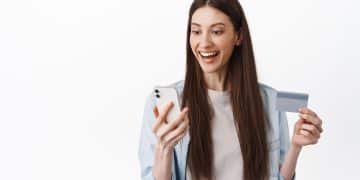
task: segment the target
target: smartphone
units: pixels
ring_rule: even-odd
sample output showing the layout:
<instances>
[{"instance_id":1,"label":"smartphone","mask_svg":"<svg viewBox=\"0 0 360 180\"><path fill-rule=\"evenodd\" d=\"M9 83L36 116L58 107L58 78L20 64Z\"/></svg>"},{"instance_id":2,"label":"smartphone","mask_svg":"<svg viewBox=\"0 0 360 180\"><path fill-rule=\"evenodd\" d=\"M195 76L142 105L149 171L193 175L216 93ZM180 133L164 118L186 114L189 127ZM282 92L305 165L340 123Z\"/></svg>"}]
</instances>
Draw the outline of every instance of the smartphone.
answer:
<instances>
[{"instance_id":1,"label":"smartphone","mask_svg":"<svg viewBox=\"0 0 360 180\"><path fill-rule=\"evenodd\" d=\"M172 107L167 115L166 120L168 122L175 120L177 118L181 111L180 110L180 105L178 95L176 89L172 87L164 87L156 86L154 89L154 94L156 101L156 105L158 108L169 102L173 102L173 107Z\"/></svg>"}]
</instances>

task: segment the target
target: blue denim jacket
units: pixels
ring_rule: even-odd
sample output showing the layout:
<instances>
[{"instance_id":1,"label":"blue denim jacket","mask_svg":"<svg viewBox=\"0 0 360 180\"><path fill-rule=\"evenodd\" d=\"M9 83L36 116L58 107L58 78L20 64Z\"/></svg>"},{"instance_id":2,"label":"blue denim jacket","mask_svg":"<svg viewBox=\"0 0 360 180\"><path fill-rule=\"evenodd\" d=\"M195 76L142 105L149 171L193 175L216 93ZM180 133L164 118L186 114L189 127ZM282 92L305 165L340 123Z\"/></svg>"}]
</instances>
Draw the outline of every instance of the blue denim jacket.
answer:
<instances>
[{"instance_id":1,"label":"blue denim jacket","mask_svg":"<svg viewBox=\"0 0 360 180\"><path fill-rule=\"evenodd\" d=\"M280 175L280 167L289 148L289 134L287 118L285 112L280 112L275 109L276 90L266 85L259 83L261 93L266 111L269 117L271 126L270 130L268 132L268 136L270 164L270 180L281 180L285 179ZM152 173L156 140L156 136L152 133L152 126L155 120L153 113L153 109L155 105L155 99L152 92L147 98L143 115L143 120L140 138L139 155L141 170L141 180L154 180ZM174 147L172 171L172 180L185 180L186 163L189 141L189 133L187 133L183 139ZM171 84L177 91L181 99L184 83L184 81L181 81Z\"/></svg>"}]
</instances>

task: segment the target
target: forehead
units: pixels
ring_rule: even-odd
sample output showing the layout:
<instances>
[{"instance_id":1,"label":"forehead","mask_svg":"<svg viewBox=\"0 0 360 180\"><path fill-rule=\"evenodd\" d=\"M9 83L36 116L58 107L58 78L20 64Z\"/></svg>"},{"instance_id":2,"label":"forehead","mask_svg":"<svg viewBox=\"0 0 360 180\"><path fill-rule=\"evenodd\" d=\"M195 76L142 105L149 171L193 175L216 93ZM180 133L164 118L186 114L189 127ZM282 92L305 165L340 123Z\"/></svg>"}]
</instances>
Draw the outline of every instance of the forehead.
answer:
<instances>
[{"instance_id":1,"label":"forehead","mask_svg":"<svg viewBox=\"0 0 360 180\"><path fill-rule=\"evenodd\" d=\"M210 6L205 6L196 10L193 14L191 19L191 23L200 24L198 25L205 26L210 26L214 24L221 23L222 23L225 25L231 25L231 22L228 16L221 11L217 9Z\"/></svg>"}]
</instances>

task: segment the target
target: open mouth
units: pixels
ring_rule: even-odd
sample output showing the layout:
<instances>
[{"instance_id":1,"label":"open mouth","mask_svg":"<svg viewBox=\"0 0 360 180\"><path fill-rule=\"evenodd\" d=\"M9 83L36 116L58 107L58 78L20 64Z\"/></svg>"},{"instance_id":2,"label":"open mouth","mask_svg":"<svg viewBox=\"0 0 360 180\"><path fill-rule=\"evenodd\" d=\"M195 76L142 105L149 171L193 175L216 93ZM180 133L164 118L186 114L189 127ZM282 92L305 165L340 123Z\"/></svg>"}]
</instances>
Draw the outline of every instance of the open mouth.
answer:
<instances>
[{"instance_id":1,"label":"open mouth","mask_svg":"<svg viewBox=\"0 0 360 180\"><path fill-rule=\"evenodd\" d=\"M199 55L203 58L211 58L216 57L219 53L219 51L209 51L207 52L199 51Z\"/></svg>"}]
</instances>

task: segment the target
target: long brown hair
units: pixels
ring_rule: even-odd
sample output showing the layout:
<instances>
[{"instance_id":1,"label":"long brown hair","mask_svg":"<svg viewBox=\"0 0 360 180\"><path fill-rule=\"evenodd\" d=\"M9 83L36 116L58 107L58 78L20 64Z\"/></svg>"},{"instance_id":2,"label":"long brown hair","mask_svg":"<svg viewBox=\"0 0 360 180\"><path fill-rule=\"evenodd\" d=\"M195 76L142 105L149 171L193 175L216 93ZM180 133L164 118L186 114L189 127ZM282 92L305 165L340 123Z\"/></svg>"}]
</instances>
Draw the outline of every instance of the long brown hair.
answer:
<instances>
[{"instance_id":1,"label":"long brown hair","mask_svg":"<svg viewBox=\"0 0 360 180\"><path fill-rule=\"evenodd\" d=\"M191 50L189 41L191 28L191 19L194 12L199 8L205 6L210 6L221 11L229 17L236 31L241 32L242 38L241 46L235 46L229 61L227 71L224 87L231 87L230 92L233 114L239 142L243 159L243 175L245 180L264 180L269 178L269 159L267 143L267 118L265 113L258 83L256 68L251 40L247 22L241 6L237 0L194 0L190 8L188 21L186 49L187 51L185 83L183 92L182 107L188 106L190 110L188 114L190 122L190 140L187 163L193 178L198 179L203 178L212 179L213 175L213 145L211 137L211 125L210 121L214 115L208 100L206 85L201 68Z\"/></svg>"}]
</instances>

